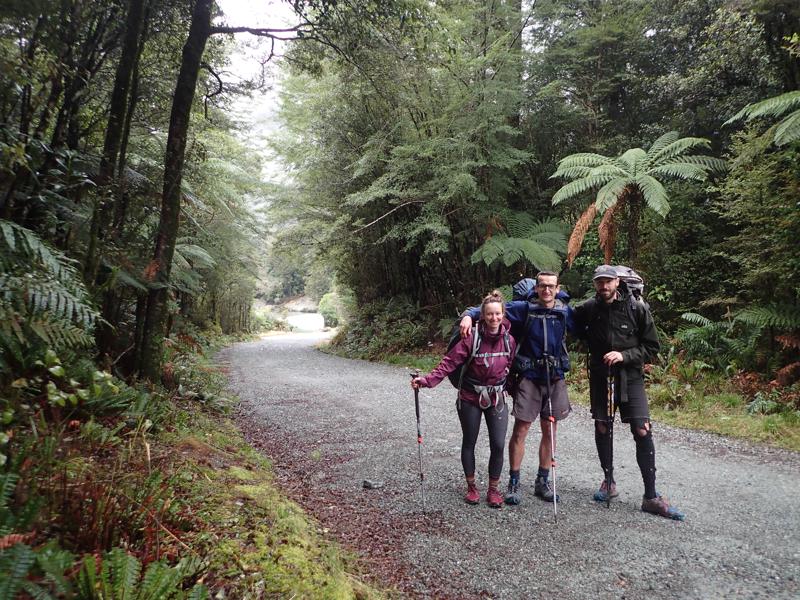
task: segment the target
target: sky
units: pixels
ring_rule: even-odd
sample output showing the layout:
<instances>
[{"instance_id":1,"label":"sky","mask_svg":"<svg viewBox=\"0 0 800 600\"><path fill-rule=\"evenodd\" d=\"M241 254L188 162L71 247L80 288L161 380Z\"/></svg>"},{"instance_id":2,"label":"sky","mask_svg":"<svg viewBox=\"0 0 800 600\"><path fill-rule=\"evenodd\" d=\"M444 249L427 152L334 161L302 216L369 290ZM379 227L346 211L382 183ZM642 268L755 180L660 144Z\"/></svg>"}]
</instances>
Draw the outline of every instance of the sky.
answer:
<instances>
[{"instance_id":1,"label":"sky","mask_svg":"<svg viewBox=\"0 0 800 600\"><path fill-rule=\"evenodd\" d=\"M267 146L267 142L275 136L278 128L276 116L280 86L280 72L277 64L270 64L267 70L267 89L253 93L252 97L242 97L235 100L232 109L235 118L244 124L242 135L248 145L258 150L264 158L264 176L268 181L285 182L285 168L277 162ZM218 19L215 24L224 23L229 26L262 27L288 27L294 24L294 14L287 4L278 0L218 0L218 4L225 15L223 19ZM236 34L235 39L236 50L231 57L231 63L225 74L225 80L232 81L257 78L261 68L260 63L270 52L270 40L246 34ZM276 54L281 55L285 48L280 42L276 42Z\"/></svg>"}]
</instances>

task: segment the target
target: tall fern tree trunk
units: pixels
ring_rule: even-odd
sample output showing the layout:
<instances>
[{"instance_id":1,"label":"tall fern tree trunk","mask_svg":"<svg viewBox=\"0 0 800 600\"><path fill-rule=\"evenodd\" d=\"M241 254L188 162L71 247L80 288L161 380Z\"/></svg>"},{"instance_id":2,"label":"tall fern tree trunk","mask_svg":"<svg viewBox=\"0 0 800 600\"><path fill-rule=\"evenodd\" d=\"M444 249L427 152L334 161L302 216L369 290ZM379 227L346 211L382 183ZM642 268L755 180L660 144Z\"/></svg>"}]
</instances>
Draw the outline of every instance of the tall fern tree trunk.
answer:
<instances>
[{"instance_id":1,"label":"tall fern tree trunk","mask_svg":"<svg viewBox=\"0 0 800 600\"><path fill-rule=\"evenodd\" d=\"M163 348L167 316L167 295L170 272L178 231L181 196L181 185L190 115L203 53L211 31L211 15L213 0L197 0L194 6L188 39L183 49L182 60L173 100L165 159L165 165L161 212L153 258L146 273L147 278L154 284L148 295L140 346L137 350L137 361L139 374L152 381L157 381L161 373Z\"/></svg>"},{"instance_id":2,"label":"tall fern tree trunk","mask_svg":"<svg viewBox=\"0 0 800 600\"><path fill-rule=\"evenodd\" d=\"M634 269L639 269L640 229L640 222L644 201L642 194L637 191L633 191L627 196L628 218L627 231L628 253L628 265Z\"/></svg>"}]
</instances>

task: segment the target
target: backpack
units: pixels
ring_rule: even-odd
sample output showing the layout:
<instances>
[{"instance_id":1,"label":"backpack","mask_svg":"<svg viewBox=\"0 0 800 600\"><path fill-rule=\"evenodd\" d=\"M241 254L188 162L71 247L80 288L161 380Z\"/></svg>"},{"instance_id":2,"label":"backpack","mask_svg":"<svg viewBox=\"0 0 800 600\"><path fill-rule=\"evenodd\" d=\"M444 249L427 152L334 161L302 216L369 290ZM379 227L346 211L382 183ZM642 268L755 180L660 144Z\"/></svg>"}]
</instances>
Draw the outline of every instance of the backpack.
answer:
<instances>
[{"instance_id":1,"label":"backpack","mask_svg":"<svg viewBox=\"0 0 800 600\"><path fill-rule=\"evenodd\" d=\"M644 298L644 282L642 278L636 271L629 267L621 265L614 266L620 280L620 287L627 291L633 300L643 303L649 309L649 305Z\"/></svg>"},{"instance_id":2,"label":"backpack","mask_svg":"<svg viewBox=\"0 0 800 600\"><path fill-rule=\"evenodd\" d=\"M465 362L447 376L453 386L460 390L462 386L464 376L466 373L470 364L475 357L478 353L482 340L477 322L472 328L472 344L469 356ZM458 320L452 330L450 340L447 347L447 353L460 341L460 320ZM504 333L504 355L510 355L510 334L507 329Z\"/></svg>"}]
</instances>

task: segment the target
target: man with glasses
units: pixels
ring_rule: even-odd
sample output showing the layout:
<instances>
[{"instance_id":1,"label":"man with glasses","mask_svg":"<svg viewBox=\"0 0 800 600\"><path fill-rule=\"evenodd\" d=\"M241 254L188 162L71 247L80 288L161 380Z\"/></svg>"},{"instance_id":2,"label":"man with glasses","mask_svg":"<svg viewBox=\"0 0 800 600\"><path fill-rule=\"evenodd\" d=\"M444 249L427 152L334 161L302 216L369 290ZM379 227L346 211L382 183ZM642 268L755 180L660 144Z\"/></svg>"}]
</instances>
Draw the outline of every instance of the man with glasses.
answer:
<instances>
[{"instance_id":1,"label":"man with glasses","mask_svg":"<svg viewBox=\"0 0 800 600\"><path fill-rule=\"evenodd\" d=\"M569 368L569 358L565 343L566 332L573 330L573 313L565 293L560 293L557 273L542 270L537 276L534 301L514 301L506 303L506 316L512 324L512 334L519 345L514 367L520 377L513 393L513 415L515 420L509 447L510 477L505 502L511 506L521 503L520 476L527 434L533 421L540 419L542 435L539 447L539 466L533 494L548 502L558 501L549 477L555 450L552 445L555 441L558 421L567 417L571 411L564 377ZM460 324L462 337L468 335L474 319L478 317L476 309L466 312Z\"/></svg>"}]
</instances>

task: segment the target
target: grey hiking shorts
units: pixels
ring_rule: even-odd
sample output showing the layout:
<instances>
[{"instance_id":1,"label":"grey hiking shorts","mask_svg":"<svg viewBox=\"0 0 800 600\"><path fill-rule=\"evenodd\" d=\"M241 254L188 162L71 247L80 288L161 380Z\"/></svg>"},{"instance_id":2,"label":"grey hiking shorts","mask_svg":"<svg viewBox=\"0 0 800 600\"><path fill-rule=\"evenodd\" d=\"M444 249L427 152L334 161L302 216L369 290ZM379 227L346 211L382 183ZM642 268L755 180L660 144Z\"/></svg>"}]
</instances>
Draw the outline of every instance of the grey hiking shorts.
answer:
<instances>
[{"instance_id":1,"label":"grey hiking shorts","mask_svg":"<svg viewBox=\"0 0 800 600\"><path fill-rule=\"evenodd\" d=\"M532 422L538 418L547 419L551 415L547 395L547 386L546 382L533 381L524 377L519 382L515 390L512 414L518 420ZM566 418L571 411L565 379L551 380L551 400L553 413L557 421Z\"/></svg>"}]
</instances>

